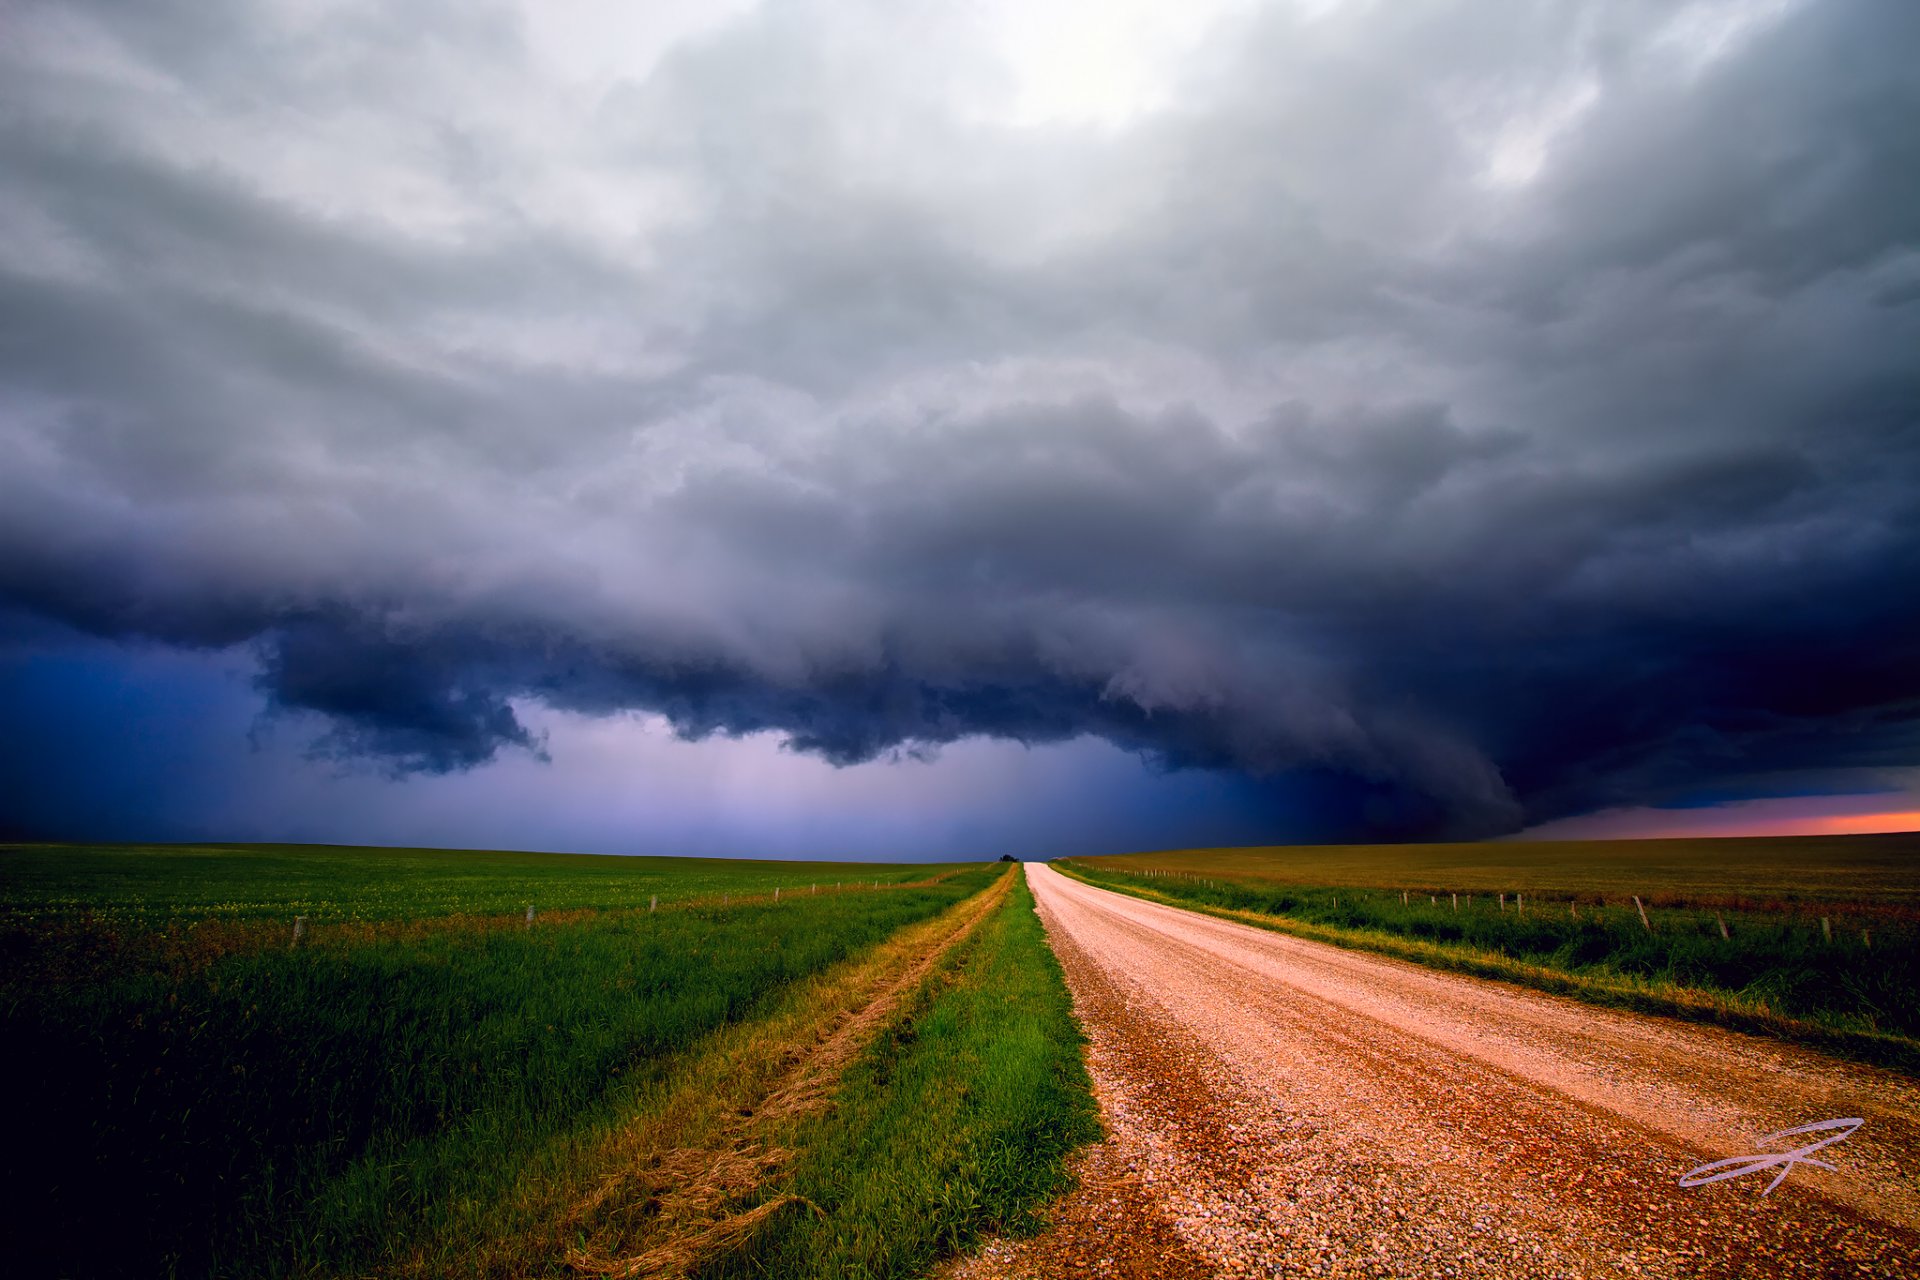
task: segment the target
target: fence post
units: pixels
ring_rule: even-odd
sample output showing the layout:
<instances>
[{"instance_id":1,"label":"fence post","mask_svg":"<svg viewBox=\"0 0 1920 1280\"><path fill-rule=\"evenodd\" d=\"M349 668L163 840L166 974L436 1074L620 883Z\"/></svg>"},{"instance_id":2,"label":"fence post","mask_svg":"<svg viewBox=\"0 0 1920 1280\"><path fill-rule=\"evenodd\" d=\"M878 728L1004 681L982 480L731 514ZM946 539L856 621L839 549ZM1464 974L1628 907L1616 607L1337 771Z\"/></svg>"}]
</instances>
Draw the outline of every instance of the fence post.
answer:
<instances>
[{"instance_id":1,"label":"fence post","mask_svg":"<svg viewBox=\"0 0 1920 1280\"><path fill-rule=\"evenodd\" d=\"M526 910L525 917L525 927L530 929L535 917L535 910L533 904L529 903Z\"/></svg>"},{"instance_id":2,"label":"fence post","mask_svg":"<svg viewBox=\"0 0 1920 1280\"><path fill-rule=\"evenodd\" d=\"M293 925L292 938L290 946L297 947L305 934L307 917L303 915L296 915Z\"/></svg>"},{"instance_id":3,"label":"fence post","mask_svg":"<svg viewBox=\"0 0 1920 1280\"><path fill-rule=\"evenodd\" d=\"M1871 930L1863 927L1861 935L1863 948L1871 950Z\"/></svg>"},{"instance_id":4,"label":"fence post","mask_svg":"<svg viewBox=\"0 0 1920 1280\"><path fill-rule=\"evenodd\" d=\"M1647 932L1652 932L1651 927L1646 910L1640 899L1637 895L1633 895L1633 899L1644 927Z\"/></svg>"},{"instance_id":5,"label":"fence post","mask_svg":"<svg viewBox=\"0 0 1920 1280\"><path fill-rule=\"evenodd\" d=\"M773 901L778 902L780 898L780 887L776 886L773 893Z\"/></svg>"},{"instance_id":6,"label":"fence post","mask_svg":"<svg viewBox=\"0 0 1920 1280\"><path fill-rule=\"evenodd\" d=\"M1821 919L1824 940L1829 943L1832 941L1832 934L1830 918L1823 915Z\"/></svg>"},{"instance_id":7,"label":"fence post","mask_svg":"<svg viewBox=\"0 0 1920 1280\"><path fill-rule=\"evenodd\" d=\"M658 900L657 895L650 895L649 913L657 912L657 906Z\"/></svg>"},{"instance_id":8,"label":"fence post","mask_svg":"<svg viewBox=\"0 0 1920 1280\"><path fill-rule=\"evenodd\" d=\"M1451 893L1452 901L1452 908L1456 913L1459 909L1459 896L1457 891Z\"/></svg>"},{"instance_id":9,"label":"fence post","mask_svg":"<svg viewBox=\"0 0 1920 1280\"><path fill-rule=\"evenodd\" d=\"M1516 894L1516 909L1518 914L1524 915L1524 894Z\"/></svg>"},{"instance_id":10,"label":"fence post","mask_svg":"<svg viewBox=\"0 0 1920 1280\"><path fill-rule=\"evenodd\" d=\"M1506 901L1506 896L1504 892L1499 894L1500 911L1504 912Z\"/></svg>"},{"instance_id":11,"label":"fence post","mask_svg":"<svg viewBox=\"0 0 1920 1280\"><path fill-rule=\"evenodd\" d=\"M1723 940L1729 940L1730 936L1727 925L1721 913L1716 910L1715 918L1719 933Z\"/></svg>"}]
</instances>

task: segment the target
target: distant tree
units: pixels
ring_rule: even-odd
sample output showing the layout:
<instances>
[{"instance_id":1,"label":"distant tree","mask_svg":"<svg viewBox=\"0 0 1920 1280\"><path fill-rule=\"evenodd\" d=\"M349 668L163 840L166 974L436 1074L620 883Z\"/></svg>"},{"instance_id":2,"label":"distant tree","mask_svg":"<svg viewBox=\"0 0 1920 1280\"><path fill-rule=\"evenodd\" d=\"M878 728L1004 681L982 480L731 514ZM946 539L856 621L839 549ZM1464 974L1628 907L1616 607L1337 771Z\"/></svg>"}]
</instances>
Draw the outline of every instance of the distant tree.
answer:
<instances>
[{"instance_id":1,"label":"distant tree","mask_svg":"<svg viewBox=\"0 0 1920 1280\"><path fill-rule=\"evenodd\" d=\"M1002 862L1013 862L1017 860L1010 854L1002 854L998 860Z\"/></svg>"}]
</instances>

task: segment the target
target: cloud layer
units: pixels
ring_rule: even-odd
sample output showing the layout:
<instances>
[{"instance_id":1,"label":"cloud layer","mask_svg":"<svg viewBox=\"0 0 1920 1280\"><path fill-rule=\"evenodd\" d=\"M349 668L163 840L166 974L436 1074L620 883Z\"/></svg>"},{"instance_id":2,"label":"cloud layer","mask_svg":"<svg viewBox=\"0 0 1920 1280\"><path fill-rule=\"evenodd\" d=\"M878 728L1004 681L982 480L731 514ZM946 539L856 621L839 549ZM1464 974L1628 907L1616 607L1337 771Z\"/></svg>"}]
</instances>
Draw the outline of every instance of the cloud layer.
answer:
<instances>
[{"instance_id":1,"label":"cloud layer","mask_svg":"<svg viewBox=\"0 0 1920 1280\"><path fill-rule=\"evenodd\" d=\"M1920 758L1920 350L1920 10L1899 3L1540 3L1519 16L1474 3L1239 6L1097 42L1071 13L1048 29L986 7L949 19L864 3L743 5L679 27L552 5L21 4L0 67L0 611L113 639L251 652L269 704L323 718L322 752L434 773L543 749L521 706L580 716L654 712L687 737L780 733L797 749L847 764L984 736L1044 744L1092 735L1170 766L1310 784L1353 834L1492 834L1582 811L1835 771L1864 777Z\"/></svg>"}]
</instances>

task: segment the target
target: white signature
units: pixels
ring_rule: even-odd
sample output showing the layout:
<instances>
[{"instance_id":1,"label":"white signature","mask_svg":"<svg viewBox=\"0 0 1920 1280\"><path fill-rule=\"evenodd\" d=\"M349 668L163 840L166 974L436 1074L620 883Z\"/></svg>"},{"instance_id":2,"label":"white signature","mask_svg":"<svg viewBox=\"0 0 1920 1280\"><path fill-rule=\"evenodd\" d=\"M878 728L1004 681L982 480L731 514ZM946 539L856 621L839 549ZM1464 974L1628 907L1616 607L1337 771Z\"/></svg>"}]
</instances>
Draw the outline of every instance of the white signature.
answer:
<instances>
[{"instance_id":1,"label":"white signature","mask_svg":"<svg viewBox=\"0 0 1920 1280\"><path fill-rule=\"evenodd\" d=\"M1768 1194L1782 1182L1795 1165L1803 1162L1820 1168L1833 1169L1833 1165L1811 1157L1812 1153L1849 1138L1865 1121L1861 1118L1843 1118L1818 1122L1782 1130L1757 1139L1755 1147L1764 1148L1781 1139L1796 1135L1834 1130L1832 1135L1788 1151L1724 1159L1699 1166L1679 1179L1679 1186L1691 1187L1743 1176L1781 1166L1778 1174L1761 1194Z\"/></svg>"}]
</instances>

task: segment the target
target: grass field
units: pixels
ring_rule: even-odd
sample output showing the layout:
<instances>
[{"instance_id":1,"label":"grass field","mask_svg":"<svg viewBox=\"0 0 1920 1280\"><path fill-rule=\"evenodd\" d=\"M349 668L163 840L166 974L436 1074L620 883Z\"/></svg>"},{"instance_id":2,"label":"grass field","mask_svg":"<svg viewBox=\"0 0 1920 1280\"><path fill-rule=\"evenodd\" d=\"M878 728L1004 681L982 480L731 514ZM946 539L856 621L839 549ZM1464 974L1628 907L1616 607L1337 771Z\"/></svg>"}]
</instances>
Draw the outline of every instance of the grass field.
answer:
<instances>
[{"instance_id":1,"label":"grass field","mask_svg":"<svg viewBox=\"0 0 1920 1280\"><path fill-rule=\"evenodd\" d=\"M138 923L290 921L303 914L312 922L415 920L437 916L517 913L532 903L539 912L644 907L656 895L663 904L731 895L805 891L816 885L895 884L924 879L944 869L926 865L761 861L690 858L638 858L490 851L262 845L122 846L0 845L0 915L105 917Z\"/></svg>"},{"instance_id":2,"label":"grass field","mask_svg":"<svg viewBox=\"0 0 1920 1280\"><path fill-rule=\"evenodd\" d=\"M1920 1064L1920 836L1838 838L1200 850L1069 860L1055 865L1090 882L1445 968L1515 981L1600 1002L1707 1020L1810 1042L1915 1071Z\"/></svg>"},{"instance_id":3,"label":"grass field","mask_svg":"<svg viewBox=\"0 0 1920 1280\"><path fill-rule=\"evenodd\" d=\"M1865 836L1526 843L1502 842L1412 845L1310 846L1171 851L1070 860L1086 867L1135 872L1154 871L1264 884L1420 891L1529 892L1620 898L1637 894L1650 905L1757 907L1828 903L1864 908L1904 908L1920 913L1920 834Z\"/></svg>"},{"instance_id":4,"label":"grass field","mask_svg":"<svg viewBox=\"0 0 1920 1280\"><path fill-rule=\"evenodd\" d=\"M1003 868L761 863L295 848L125 849L14 847L0 853L0 1023L27 1108L9 1135L0 1189L14 1274L288 1275L460 1270L521 1274L564 1271L542 1204L572 1195L612 1136L642 1127L699 1061L739 1081L787 1051L809 1017L828 1026L894 938L932 927L1003 875ZM1062 1016L1056 976L1043 968L1034 1018ZM978 941L957 973L1007 950ZM534 1231L529 1247L502 1247L497 1233ZM311 922L296 946L290 929L295 913ZM1058 1162L1044 1155L1038 1187Z\"/></svg>"}]
</instances>

